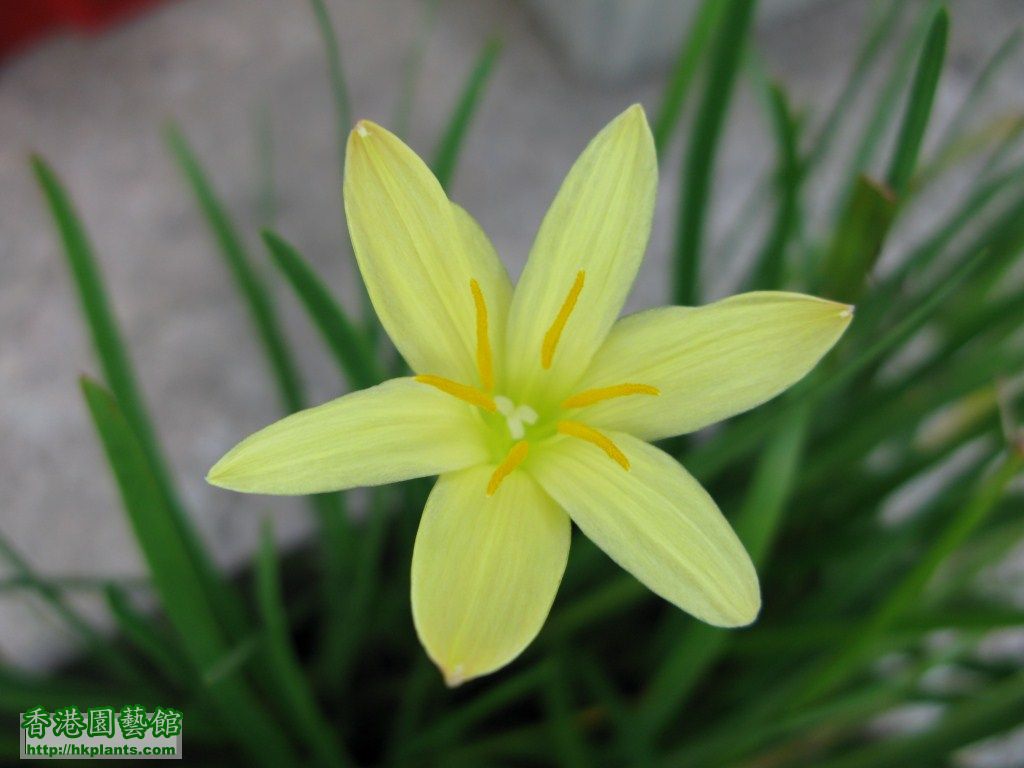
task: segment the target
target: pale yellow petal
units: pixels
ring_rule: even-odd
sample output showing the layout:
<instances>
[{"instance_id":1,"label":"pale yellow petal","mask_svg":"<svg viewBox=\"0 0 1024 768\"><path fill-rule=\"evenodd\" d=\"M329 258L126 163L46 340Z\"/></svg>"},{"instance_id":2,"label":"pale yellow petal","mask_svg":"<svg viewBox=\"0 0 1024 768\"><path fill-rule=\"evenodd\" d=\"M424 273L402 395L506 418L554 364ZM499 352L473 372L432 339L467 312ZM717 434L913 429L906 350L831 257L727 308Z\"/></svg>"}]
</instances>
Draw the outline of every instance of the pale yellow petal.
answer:
<instances>
[{"instance_id":1,"label":"pale yellow petal","mask_svg":"<svg viewBox=\"0 0 1024 768\"><path fill-rule=\"evenodd\" d=\"M450 686L495 671L515 659L538 634L548 614L565 568L570 540L569 517L521 470L508 475L492 497L485 494L493 465L442 475L431 493L420 524L413 553L411 591L414 622L420 640Z\"/></svg>"},{"instance_id":2,"label":"pale yellow petal","mask_svg":"<svg viewBox=\"0 0 1024 768\"><path fill-rule=\"evenodd\" d=\"M378 316L398 350L416 373L435 374L468 383L477 383L475 307L470 285L476 279L489 303L507 302L510 290L507 274L488 243L467 224L467 216L453 208L437 180L420 158L397 137L372 122L361 121L349 136L344 186L345 206L349 229L359 267Z\"/></svg>"},{"instance_id":3,"label":"pale yellow petal","mask_svg":"<svg viewBox=\"0 0 1024 768\"><path fill-rule=\"evenodd\" d=\"M281 495L309 494L382 484L464 468L487 460L488 454L476 409L430 386L403 377L288 416L251 435L232 449L210 470L207 480L214 485L242 492Z\"/></svg>"},{"instance_id":4,"label":"pale yellow petal","mask_svg":"<svg viewBox=\"0 0 1024 768\"><path fill-rule=\"evenodd\" d=\"M613 398L579 411L579 418L595 426L625 431L651 441L693 431L745 411L771 399L804 377L837 342L853 318L850 306L800 294L780 292L757 292L738 295L701 308L665 307L628 316L617 323L576 388L581 391L628 382L652 386L659 390L659 396Z\"/></svg>"},{"instance_id":5,"label":"pale yellow petal","mask_svg":"<svg viewBox=\"0 0 1024 768\"><path fill-rule=\"evenodd\" d=\"M617 117L592 140L570 171L542 223L520 281L515 290L509 316L506 362L510 369L513 394L528 402L541 392L554 397L582 373L625 303L646 248L652 217L657 184L657 163L651 133L641 106L635 105ZM554 346L549 370L541 366L542 346L582 271L582 286Z\"/></svg>"},{"instance_id":6,"label":"pale yellow petal","mask_svg":"<svg viewBox=\"0 0 1024 768\"><path fill-rule=\"evenodd\" d=\"M760 594L756 572L745 549L707 492L671 457L647 443L623 433L606 433L628 459L630 469L624 470L595 445L568 437L555 440L541 447L529 471L548 494L566 510L579 528L614 560L655 593L698 618L713 625L727 627L750 624L760 611Z\"/></svg>"}]
</instances>

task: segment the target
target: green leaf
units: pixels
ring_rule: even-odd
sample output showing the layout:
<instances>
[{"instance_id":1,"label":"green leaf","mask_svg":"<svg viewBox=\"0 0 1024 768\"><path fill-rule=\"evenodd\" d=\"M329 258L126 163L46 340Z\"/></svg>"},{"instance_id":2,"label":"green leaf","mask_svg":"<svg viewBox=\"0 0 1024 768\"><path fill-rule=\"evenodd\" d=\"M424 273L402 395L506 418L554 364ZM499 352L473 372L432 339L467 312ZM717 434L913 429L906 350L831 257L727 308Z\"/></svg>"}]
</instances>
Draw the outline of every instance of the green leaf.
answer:
<instances>
[{"instance_id":1,"label":"green leaf","mask_svg":"<svg viewBox=\"0 0 1024 768\"><path fill-rule=\"evenodd\" d=\"M220 253L239 287L267 356L285 411L289 413L302 409L304 402L299 377L270 295L223 206L217 198L206 176L182 134L172 124L167 131L168 143L185 176L218 244ZM344 560L348 537L346 514L342 497L337 494L324 494L310 497L310 503L324 531L326 600L329 615L334 617L327 622L326 654L337 653L331 649L341 643L344 632L341 627L340 603L336 585L341 582L344 572Z\"/></svg>"},{"instance_id":2,"label":"green leaf","mask_svg":"<svg viewBox=\"0 0 1024 768\"><path fill-rule=\"evenodd\" d=\"M301 409L303 405L301 386L291 354L282 333L275 309L269 293L222 204L218 199L204 171L181 131L175 125L168 125L166 132L168 145L177 162L214 237L221 255L234 278L252 317L280 392L283 407L288 413Z\"/></svg>"},{"instance_id":3,"label":"green leaf","mask_svg":"<svg viewBox=\"0 0 1024 768\"><path fill-rule=\"evenodd\" d=\"M844 120L848 118L850 109L863 88L871 71L872 66L882 59L881 53L884 45L900 26L900 18L908 3L904 0L887 0L876 4L884 9L884 13L878 13L871 25L858 52L853 66L827 116L816 136L807 158L808 167L816 167L821 159L827 155Z\"/></svg>"},{"instance_id":4,"label":"green leaf","mask_svg":"<svg viewBox=\"0 0 1024 768\"><path fill-rule=\"evenodd\" d=\"M15 575L30 588L35 595L48 605L67 627L85 643L87 648L95 655L99 663L116 676L127 682L133 682L139 678L139 671L122 656L115 651L101 634L64 597L60 590L41 576L1 533L0 535L0 559L6 562Z\"/></svg>"},{"instance_id":5,"label":"green leaf","mask_svg":"<svg viewBox=\"0 0 1024 768\"><path fill-rule=\"evenodd\" d=\"M30 162L60 235L64 251L106 382L124 405L125 414L137 435L161 484L162 492L171 499L173 495L166 464L160 452L153 428L114 314L107 297L103 278L84 229L75 212L70 199L55 173L41 157L34 156Z\"/></svg>"},{"instance_id":6,"label":"green leaf","mask_svg":"<svg viewBox=\"0 0 1024 768\"><path fill-rule=\"evenodd\" d=\"M406 138L413 112L413 103L422 64L428 41L435 26L440 0L426 0L420 19L416 25L414 38L403 61L403 77L394 109L392 131L401 138Z\"/></svg>"},{"instance_id":7,"label":"green leaf","mask_svg":"<svg viewBox=\"0 0 1024 768\"><path fill-rule=\"evenodd\" d=\"M372 386L383 381L384 375L365 337L351 321L309 264L288 242L272 231L264 230L262 236L274 262L287 279L320 333L352 388L360 389Z\"/></svg>"},{"instance_id":8,"label":"green leaf","mask_svg":"<svg viewBox=\"0 0 1024 768\"><path fill-rule=\"evenodd\" d=\"M547 715L550 743L557 758L557 763L568 768L582 768L593 764L593 759L588 754L588 750L573 721L570 694L573 688L568 678L564 651L558 650L554 654L542 692L542 700Z\"/></svg>"},{"instance_id":9,"label":"green leaf","mask_svg":"<svg viewBox=\"0 0 1024 768\"><path fill-rule=\"evenodd\" d=\"M831 245L822 265L821 291L825 296L851 303L859 300L879 256L897 210L896 199L891 189L863 175L858 179L845 211L838 224Z\"/></svg>"},{"instance_id":10,"label":"green leaf","mask_svg":"<svg viewBox=\"0 0 1024 768\"><path fill-rule=\"evenodd\" d=\"M895 737L846 752L841 757L816 762L817 768L898 768L946 763L949 757L960 748L1019 726L1022 720L1021 713L1024 709L1024 673L1019 672L1003 682L984 687L964 703L949 709L930 727L917 734Z\"/></svg>"},{"instance_id":11,"label":"green leaf","mask_svg":"<svg viewBox=\"0 0 1024 768\"><path fill-rule=\"evenodd\" d=\"M669 141L679 122L692 83L713 31L718 23L725 5L719 0L704 0L690 21L689 32L680 48L669 79L662 93L660 106L652 128L653 137L659 161L664 159Z\"/></svg>"},{"instance_id":12,"label":"green leaf","mask_svg":"<svg viewBox=\"0 0 1024 768\"><path fill-rule=\"evenodd\" d=\"M1021 28L1017 27L1012 30L982 68L968 90L967 95L946 127L938 143L939 149L937 153L941 154L960 138L968 122L979 113L977 106L988 93L992 84L1017 52L1024 38Z\"/></svg>"},{"instance_id":13,"label":"green leaf","mask_svg":"<svg viewBox=\"0 0 1024 768\"><path fill-rule=\"evenodd\" d=\"M911 570L871 611L869 615L851 629L847 640L840 650L808 675L808 682L793 699L791 706L800 706L814 701L835 689L856 672L869 656L879 638L899 617L908 613L920 599L924 589L942 563L965 542L1001 499L1008 485L1024 468L1024 454L1014 452L1007 456L993 473L984 479L970 499L933 540L928 549Z\"/></svg>"},{"instance_id":14,"label":"green leaf","mask_svg":"<svg viewBox=\"0 0 1024 768\"><path fill-rule=\"evenodd\" d=\"M262 526L257 571L257 599L264 626L269 670L276 682L275 690L281 699L280 703L298 737L309 745L319 764L327 766L345 766L351 763L336 737L332 726L320 711L290 640L288 622L280 589L280 578L272 526L268 518Z\"/></svg>"},{"instance_id":15,"label":"green leaf","mask_svg":"<svg viewBox=\"0 0 1024 768\"><path fill-rule=\"evenodd\" d=\"M330 86L335 113L335 131L339 168L339 179L344 177L345 151L348 133L352 124L351 110L346 80L343 69L338 41L329 13L324 0L309 0L325 52Z\"/></svg>"},{"instance_id":16,"label":"green leaf","mask_svg":"<svg viewBox=\"0 0 1024 768\"><path fill-rule=\"evenodd\" d=\"M931 28L934 13L941 7L939 0L930 0L927 13L917 22L901 48L878 95L846 171L840 178L844 179L844 190L838 206L840 212L845 206L846 184L852 184L862 174L868 171L890 124L900 96L915 61L915 54L921 46Z\"/></svg>"},{"instance_id":17,"label":"green leaf","mask_svg":"<svg viewBox=\"0 0 1024 768\"><path fill-rule=\"evenodd\" d=\"M154 587L182 645L197 668L205 671L220 661L228 652L227 640L219 624L215 606L208 597L201 574L193 567L187 547L160 492L141 446L113 395L96 382L82 378L82 391L116 480L131 527L152 575ZM223 725L233 734L237 743L256 764L270 766L294 763L290 748L261 707L248 685L236 675L230 675L209 686L208 694L216 706Z\"/></svg>"},{"instance_id":18,"label":"green leaf","mask_svg":"<svg viewBox=\"0 0 1024 768\"><path fill-rule=\"evenodd\" d=\"M219 576L180 504L164 457L148 414L115 317L107 296L102 276L85 231L76 214L70 199L56 175L41 157L34 156L32 166L61 237L63 248L106 382L122 405L125 416L137 437L161 493L173 519L173 524L185 543L191 561L202 574L207 589L219 605L221 614L232 631L240 631L243 620L231 591Z\"/></svg>"},{"instance_id":19,"label":"green leaf","mask_svg":"<svg viewBox=\"0 0 1024 768\"><path fill-rule=\"evenodd\" d=\"M491 686L460 706L449 710L398 749L398 759L405 759L418 754L430 754L446 743L457 743L462 735L474 725L485 720L543 685L548 678L550 661L532 666L501 682Z\"/></svg>"},{"instance_id":20,"label":"green leaf","mask_svg":"<svg viewBox=\"0 0 1024 768\"><path fill-rule=\"evenodd\" d=\"M127 594L111 584L105 592L107 606L115 620L120 631L139 651L167 680L173 681L185 688L193 687L197 680L196 670L192 667L182 649L171 642L156 628L154 620L141 614L132 604Z\"/></svg>"},{"instance_id":21,"label":"green leaf","mask_svg":"<svg viewBox=\"0 0 1024 768\"><path fill-rule=\"evenodd\" d=\"M686 157L681 186L674 260L674 278L673 303L687 305L700 304L700 266L714 164L740 60L743 54L755 4L754 0L725 0L727 4L715 35L709 62L709 72Z\"/></svg>"},{"instance_id":22,"label":"green leaf","mask_svg":"<svg viewBox=\"0 0 1024 768\"><path fill-rule=\"evenodd\" d=\"M902 197L913 175L928 124L944 61L949 22L948 14L944 7L934 15L918 63L887 177L888 184L894 191L898 199Z\"/></svg>"},{"instance_id":23,"label":"green leaf","mask_svg":"<svg viewBox=\"0 0 1024 768\"><path fill-rule=\"evenodd\" d=\"M799 213L799 200L803 169L798 150L798 136L796 120L792 113L785 93L778 84L770 84L768 91L768 98L778 155L775 183L778 201L774 220L763 248L756 258L752 278L752 289L779 289L783 287L786 277L786 259L787 247L796 231Z\"/></svg>"},{"instance_id":24,"label":"green leaf","mask_svg":"<svg viewBox=\"0 0 1024 768\"><path fill-rule=\"evenodd\" d=\"M278 211L278 202L275 185L274 140L271 111L268 105L264 105L254 114L254 126L256 154L257 182L257 195L259 218L263 226L272 226Z\"/></svg>"},{"instance_id":25,"label":"green leaf","mask_svg":"<svg viewBox=\"0 0 1024 768\"><path fill-rule=\"evenodd\" d=\"M49 707L64 706L71 702L83 709L92 706L109 706L112 700L124 701L135 700L143 693L137 688L111 683L108 679L101 683L74 679L66 675L38 675L0 665L0 713L15 714L40 705Z\"/></svg>"},{"instance_id":26,"label":"green leaf","mask_svg":"<svg viewBox=\"0 0 1024 768\"><path fill-rule=\"evenodd\" d=\"M435 152L432 168L443 189L448 190L456 167L466 133L477 108L502 47L501 41L495 38L489 41L482 50L464 86L458 101Z\"/></svg>"},{"instance_id":27,"label":"green leaf","mask_svg":"<svg viewBox=\"0 0 1024 768\"><path fill-rule=\"evenodd\" d=\"M353 123L347 85L342 63L339 43L326 4L323 0L310 0L311 5L326 57L330 87L334 104L335 120L334 132L338 161L339 179L338 190L342 189L344 180L347 139ZM364 285L360 280L359 289L364 324L371 339L376 335L377 321L369 295ZM354 276L360 274L353 252L349 248L349 262ZM343 204L340 211L344 214Z\"/></svg>"}]
</instances>

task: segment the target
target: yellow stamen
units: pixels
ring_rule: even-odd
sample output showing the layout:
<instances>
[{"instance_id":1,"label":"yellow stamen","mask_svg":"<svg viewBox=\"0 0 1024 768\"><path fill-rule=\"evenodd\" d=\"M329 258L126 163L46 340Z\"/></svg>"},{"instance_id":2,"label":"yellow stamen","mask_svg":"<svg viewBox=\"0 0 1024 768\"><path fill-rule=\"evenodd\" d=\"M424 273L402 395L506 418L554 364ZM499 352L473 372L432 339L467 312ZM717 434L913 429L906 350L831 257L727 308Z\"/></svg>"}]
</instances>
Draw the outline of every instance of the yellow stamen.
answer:
<instances>
[{"instance_id":1,"label":"yellow stamen","mask_svg":"<svg viewBox=\"0 0 1024 768\"><path fill-rule=\"evenodd\" d=\"M585 272L581 270L577 274L576 278L556 318L545 335L542 343L541 358L543 368L549 369L552 363L554 352L567 321L575 306L584 284Z\"/></svg>"},{"instance_id":2,"label":"yellow stamen","mask_svg":"<svg viewBox=\"0 0 1024 768\"><path fill-rule=\"evenodd\" d=\"M639 394L656 396L661 393L657 388L650 385L628 383L612 386L596 388L584 391L571 396L564 401L561 407L565 409L581 408L592 405L605 400L619 397Z\"/></svg>"},{"instance_id":3,"label":"yellow stamen","mask_svg":"<svg viewBox=\"0 0 1024 768\"><path fill-rule=\"evenodd\" d=\"M528 442L521 440L514 444L502 462L495 469L488 483L486 491L486 496L491 496L496 492L502 481L518 467L526 458L528 451Z\"/></svg>"},{"instance_id":4,"label":"yellow stamen","mask_svg":"<svg viewBox=\"0 0 1024 768\"><path fill-rule=\"evenodd\" d=\"M479 284L475 279L470 279L470 286L473 296L476 312L476 332L477 340L476 357L477 365L483 386L487 391L491 391L494 385L492 356L488 332L488 315L485 300Z\"/></svg>"},{"instance_id":5,"label":"yellow stamen","mask_svg":"<svg viewBox=\"0 0 1024 768\"><path fill-rule=\"evenodd\" d=\"M497 412L497 407L493 399L487 394L475 388L438 376L426 374L414 376L416 381L432 386L457 398L491 412Z\"/></svg>"},{"instance_id":6,"label":"yellow stamen","mask_svg":"<svg viewBox=\"0 0 1024 768\"><path fill-rule=\"evenodd\" d=\"M629 470L630 462L623 452L618 448L612 440L602 433L586 425L575 421L563 420L558 422L557 429L559 433L579 438L595 445L600 448L612 459L625 469Z\"/></svg>"}]
</instances>

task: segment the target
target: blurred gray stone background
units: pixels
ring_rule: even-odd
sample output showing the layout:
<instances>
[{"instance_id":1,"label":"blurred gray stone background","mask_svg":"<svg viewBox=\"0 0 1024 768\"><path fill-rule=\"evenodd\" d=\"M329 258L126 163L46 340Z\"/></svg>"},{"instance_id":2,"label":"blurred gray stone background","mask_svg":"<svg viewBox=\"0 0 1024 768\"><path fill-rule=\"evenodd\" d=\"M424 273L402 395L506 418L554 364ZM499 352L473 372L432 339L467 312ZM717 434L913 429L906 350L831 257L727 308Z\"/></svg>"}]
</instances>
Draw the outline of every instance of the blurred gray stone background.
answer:
<instances>
[{"instance_id":1,"label":"blurred gray stone background","mask_svg":"<svg viewBox=\"0 0 1024 768\"><path fill-rule=\"evenodd\" d=\"M133 576L142 570L76 385L78 373L97 371L56 237L27 166L28 152L41 151L67 183L91 234L160 432L197 525L223 565L236 566L253 548L260 516L273 511L280 535L294 542L309 529L304 505L235 495L205 486L204 471L235 441L278 415L278 401L244 309L161 139L160 124L171 116L182 124L259 260L265 257L254 235L260 223L257 115L269 114L279 206L275 223L317 266L350 307L356 294L346 255L336 172L331 102L320 43L306 3L265 0L176 0L97 38L58 37L0 65L0 527L40 571L59 575ZM605 122L635 100L655 111L664 73L654 70L611 83L572 70L524 4L496 0L444 0L425 46L408 139L421 153L430 153L476 54L490 33L501 33L505 49L465 148L452 195L482 222L515 275L519 272L540 218L576 154ZM794 101L814 116L826 111L851 61L870 2L821 0L758 20L757 40L771 73L788 85ZM390 125L401 89L405 55L426 15L418 0L335 0L332 4L356 113ZM1024 16L1021 0L954 0L951 49L937 107L940 117L954 110L983 61ZM727 150L720 155L715 181L717 230L731 219L748 189L772 161L773 145L754 96L745 84L732 108ZM33 668L51 662L67 647L54 622L13 590L0 591L0 656ZM662 303L679 162L670 160L664 173L653 241L630 308ZM312 402L339 394L340 382L291 294L275 279L281 308L300 358ZM1021 109L1024 63L1018 58L984 108L992 114ZM730 264L725 259L709 264L709 281L716 295L727 289Z\"/></svg>"}]
</instances>

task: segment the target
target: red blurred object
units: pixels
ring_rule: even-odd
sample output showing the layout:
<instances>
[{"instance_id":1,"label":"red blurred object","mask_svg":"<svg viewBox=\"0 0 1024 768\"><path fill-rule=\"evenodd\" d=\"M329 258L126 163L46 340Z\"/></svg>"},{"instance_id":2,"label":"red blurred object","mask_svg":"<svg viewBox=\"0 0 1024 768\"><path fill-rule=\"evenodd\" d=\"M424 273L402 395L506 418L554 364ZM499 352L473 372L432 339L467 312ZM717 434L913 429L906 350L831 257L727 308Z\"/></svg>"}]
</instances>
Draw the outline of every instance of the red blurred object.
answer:
<instances>
[{"instance_id":1,"label":"red blurred object","mask_svg":"<svg viewBox=\"0 0 1024 768\"><path fill-rule=\"evenodd\" d=\"M152 5L161 0L0 0L0 59L5 58L35 40L61 29L71 28L92 32L99 31L146 6Z\"/></svg>"}]
</instances>

